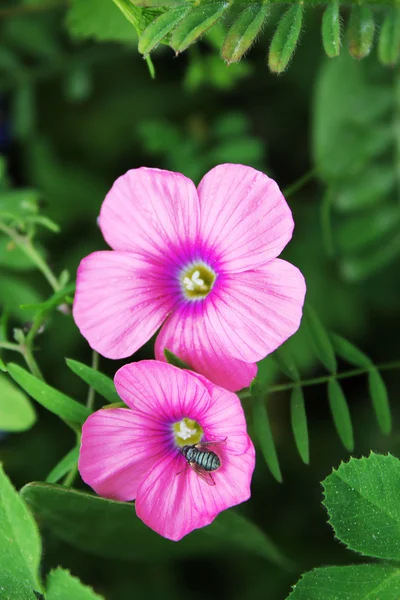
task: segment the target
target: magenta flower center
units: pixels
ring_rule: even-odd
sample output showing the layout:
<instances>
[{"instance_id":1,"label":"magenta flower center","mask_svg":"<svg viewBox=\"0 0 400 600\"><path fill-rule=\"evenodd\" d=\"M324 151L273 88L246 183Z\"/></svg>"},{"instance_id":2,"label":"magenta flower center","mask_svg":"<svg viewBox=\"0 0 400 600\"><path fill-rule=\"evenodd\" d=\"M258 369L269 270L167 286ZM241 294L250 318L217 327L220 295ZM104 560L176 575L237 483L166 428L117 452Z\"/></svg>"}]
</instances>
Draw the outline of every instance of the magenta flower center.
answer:
<instances>
[{"instance_id":1,"label":"magenta flower center","mask_svg":"<svg viewBox=\"0 0 400 600\"><path fill-rule=\"evenodd\" d=\"M189 418L186 417L179 421L175 423L172 426L174 437L175 442L178 447L182 447L188 445L193 445L197 444L201 441L203 434L203 430L199 423Z\"/></svg>"},{"instance_id":2,"label":"magenta flower center","mask_svg":"<svg viewBox=\"0 0 400 600\"><path fill-rule=\"evenodd\" d=\"M192 300L199 300L205 298L211 290L217 277L213 269L204 263L195 263L184 269L181 273L181 284L183 293L186 298Z\"/></svg>"}]
</instances>

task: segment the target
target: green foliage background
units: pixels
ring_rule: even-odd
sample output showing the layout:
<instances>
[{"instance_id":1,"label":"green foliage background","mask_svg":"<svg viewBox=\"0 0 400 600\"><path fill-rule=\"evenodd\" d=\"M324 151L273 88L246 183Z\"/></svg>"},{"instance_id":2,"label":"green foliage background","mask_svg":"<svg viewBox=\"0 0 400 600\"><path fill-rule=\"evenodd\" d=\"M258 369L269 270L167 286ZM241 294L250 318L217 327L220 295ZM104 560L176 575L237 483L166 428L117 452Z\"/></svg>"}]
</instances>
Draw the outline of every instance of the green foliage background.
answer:
<instances>
[{"instance_id":1,"label":"green foliage background","mask_svg":"<svg viewBox=\"0 0 400 600\"><path fill-rule=\"evenodd\" d=\"M398 71L379 64L376 51L358 63L343 49L339 58L326 58L320 41L322 8L310 9L302 26L303 34L287 72L279 77L268 72L267 51L277 20L267 20L252 51L242 61L227 67L218 55L227 31L220 22L198 43L175 59L172 49L163 44L152 55L157 78L151 79L146 62L137 51L138 35L111 0L25 1L0 3L0 137L5 173L0 192L0 211L21 201L39 202L40 212L60 225L60 233L39 229L38 244L56 274L68 268L72 278L81 257L105 246L95 222L102 199L116 177L128 169L144 165L177 170L198 181L207 170L219 162L241 162L266 171L285 191L306 174L305 183L287 194L296 222L295 236L283 256L301 268L308 283L308 299L325 328L351 340L377 364L399 359L400 226L399 197L400 173L400 84ZM231 554L226 548L197 558L171 555L168 550L140 559L133 553L129 560L96 556L67 543L43 528L43 573L61 565L109 600L215 598L283 600L304 571L324 565L351 564L358 560L334 540L326 520L320 483L349 453L335 432L329 402L337 393L323 384L303 388L310 440L309 467L304 442L301 462L290 429L290 405L302 403L287 390L268 396L268 413L279 463L273 478L262 459L266 443L259 444L252 500L239 510L267 534L291 563L281 568L246 550ZM76 443L75 435L56 416L37 406L38 421L29 431L4 435L0 442L0 460L17 489L34 480L43 481L56 464ZM52 310L43 332L35 339L36 357L49 384L83 402L88 388L66 365L64 356L90 364L92 354L68 315ZM1 340L32 318L34 310L20 307L48 299L52 290L30 263L3 235L0 239L0 304L10 320L1 322ZM393 433L389 438L379 432L371 406L366 377L344 379L341 384L352 415L355 455L368 454L371 449L400 456L398 393L400 380L397 370L383 373L392 401ZM304 326L285 346L294 358L302 379L325 374ZM282 377L271 358L261 367L262 385L280 385ZM101 360L100 369L111 377L121 362ZM342 439L347 449L354 447L348 428ZM150 342L135 358L152 357ZM18 362L16 354L2 351L3 360ZM15 403L24 407L25 398L13 391ZM251 417L252 399L245 399L244 406ZM257 418L251 433L267 436L268 431L257 432ZM24 411L24 429L33 422Z\"/></svg>"}]
</instances>

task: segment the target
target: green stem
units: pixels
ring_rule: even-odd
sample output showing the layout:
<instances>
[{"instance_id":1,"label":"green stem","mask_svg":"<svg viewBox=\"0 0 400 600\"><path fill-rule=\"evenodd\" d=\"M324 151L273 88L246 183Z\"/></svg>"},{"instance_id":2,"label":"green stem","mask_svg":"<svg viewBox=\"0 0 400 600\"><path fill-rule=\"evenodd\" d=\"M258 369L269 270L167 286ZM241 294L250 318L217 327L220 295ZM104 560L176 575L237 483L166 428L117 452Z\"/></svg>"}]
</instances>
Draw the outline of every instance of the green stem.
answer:
<instances>
[{"instance_id":1,"label":"green stem","mask_svg":"<svg viewBox=\"0 0 400 600\"><path fill-rule=\"evenodd\" d=\"M36 361L34 357L31 349L29 345L24 345L26 346L21 346L20 350L22 354L29 369L34 376L43 381L45 380Z\"/></svg>"},{"instance_id":2,"label":"green stem","mask_svg":"<svg viewBox=\"0 0 400 600\"><path fill-rule=\"evenodd\" d=\"M86 403L87 409L88 407L91 411L93 409L94 405L95 396L95 392L94 388L90 385L88 392L88 394ZM92 356L92 368L97 371L99 366L99 354L95 351L93 351Z\"/></svg>"},{"instance_id":3,"label":"green stem","mask_svg":"<svg viewBox=\"0 0 400 600\"><path fill-rule=\"evenodd\" d=\"M12 351L16 351L22 353L22 351L21 347L17 344L12 343L3 341L1 341L0 344L0 349L3 349Z\"/></svg>"},{"instance_id":4,"label":"green stem","mask_svg":"<svg viewBox=\"0 0 400 600\"><path fill-rule=\"evenodd\" d=\"M312 169L306 173L296 181L284 190L283 191L283 195L287 198L292 195L304 186L315 177L317 173L316 169Z\"/></svg>"},{"instance_id":5,"label":"green stem","mask_svg":"<svg viewBox=\"0 0 400 600\"><path fill-rule=\"evenodd\" d=\"M63 482L63 485L67 487L71 487L73 484L77 475L78 475L78 464L76 463L69 473L66 476Z\"/></svg>"}]
</instances>

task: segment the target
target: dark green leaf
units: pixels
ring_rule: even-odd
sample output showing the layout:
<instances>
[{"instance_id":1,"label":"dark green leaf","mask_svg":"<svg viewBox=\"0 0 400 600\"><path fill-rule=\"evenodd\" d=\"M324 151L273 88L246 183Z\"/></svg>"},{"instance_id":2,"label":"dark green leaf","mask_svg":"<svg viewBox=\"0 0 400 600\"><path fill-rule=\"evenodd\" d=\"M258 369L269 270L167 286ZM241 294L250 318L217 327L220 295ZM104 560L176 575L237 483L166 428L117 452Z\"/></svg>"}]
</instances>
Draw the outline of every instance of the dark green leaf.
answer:
<instances>
[{"instance_id":1,"label":"dark green leaf","mask_svg":"<svg viewBox=\"0 0 400 600\"><path fill-rule=\"evenodd\" d=\"M164 348L164 355L168 363L173 365L182 369L187 369L192 370L192 368L169 350L166 348Z\"/></svg>"},{"instance_id":2,"label":"dark green leaf","mask_svg":"<svg viewBox=\"0 0 400 600\"><path fill-rule=\"evenodd\" d=\"M229 64L236 62L241 59L244 54L251 46L260 32L270 10L269 3L261 1L250 5L244 8L231 27L225 38L222 49L222 58Z\"/></svg>"},{"instance_id":3,"label":"dark green leaf","mask_svg":"<svg viewBox=\"0 0 400 600\"><path fill-rule=\"evenodd\" d=\"M146 56L148 54L168 35L187 13L190 8L189 6L185 8L178 8L175 10L169 10L162 14L151 22L143 32L140 37L138 46L139 52Z\"/></svg>"},{"instance_id":4,"label":"dark green leaf","mask_svg":"<svg viewBox=\"0 0 400 600\"><path fill-rule=\"evenodd\" d=\"M400 569L394 565L382 564L353 565L341 567L329 567L319 568L305 574L295 586L287 600L398 600L400 596Z\"/></svg>"},{"instance_id":5,"label":"dark green leaf","mask_svg":"<svg viewBox=\"0 0 400 600\"><path fill-rule=\"evenodd\" d=\"M385 267L400 255L400 236L397 232L396 235L382 241L377 247L354 256L345 258L341 263L340 268L342 276L349 281L355 282L369 277L374 273Z\"/></svg>"},{"instance_id":6,"label":"dark green leaf","mask_svg":"<svg viewBox=\"0 0 400 600\"><path fill-rule=\"evenodd\" d=\"M378 164L371 164L369 168L369 175L368 180L356 175L350 178L347 178L336 187L335 192L335 207L339 210L344 213L357 211L357 218L360 210L374 205L380 203L387 198L395 187L396 183L396 175L392 165Z\"/></svg>"},{"instance_id":7,"label":"dark green leaf","mask_svg":"<svg viewBox=\"0 0 400 600\"><path fill-rule=\"evenodd\" d=\"M66 359L66 362L69 368L84 381L103 397L111 403L121 402L121 400L117 393L113 380L102 373L80 362L70 359Z\"/></svg>"},{"instance_id":8,"label":"dark green leaf","mask_svg":"<svg viewBox=\"0 0 400 600\"><path fill-rule=\"evenodd\" d=\"M252 406L253 412L253 422L254 428L262 453L269 468L272 474L278 482L282 482L282 477L271 428L268 414L265 402L265 395L257 394L253 396L253 402Z\"/></svg>"},{"instance_id":9,"label":"dark green leaf","mask_svg":"<svg viewBox=\"0 0 400 600\"><path fill-rule=\"evenodd\" d=\"M355 5L352 9L347 32L349 43L349 49L352 56L357 59L361 59L367 56L371 51L374 37L375 27L374 17L372 11L369 7Z\"/></svg>"},{"instance_id":10,"label":"dark green leaf","mask_svg":"<svg viewBox=\"0 0 400 600\"><path fill-rule=\"evenodd\" d=\"M74 468L78 461L79 453L79 448L80 447L76 446L69 451L51 471L47 477L46 480L47 483L56 483L73 468Z\"/></svg>"},{"instance_id":11,"label":"dark green leaf","mask_svg":"<svg viewBox=\"0 0 400 600\"><path fill-rule=\"evenodd\" d=\"M305 311L306 320L311 336L314 349L319 359L330 372L336 372L337 366L335 355L331 342L327 333L313 308L308 306Z\"/></svg>"},{"instance_id":12,"label":"dark green leaf","mask_svg":"<svg viewBox=\"0 0 400 600\"><path fill-rule=\"evenodd\" d=\"M400 227L400 208L395 205L388 205L346 219L339 231L337 238L337 245L343 253L354 253L364 254L365 250L371 249L373 251L393 235L392 234L396 235Z\"/></svg>"},{"instance_id":13,"label":"dark green leaf","mask_svg":"<svg viewBox=\"0 0 400 600\"><path fill-rule=\"evenodd\" d=\"M300 378L300 375L298 369L294 360L287 346L283 345L274 352L273 356L276 360L281 370L291 379L297 382Z\"/></svg>"},{"instance_id":14,"label":"dark green leaf","mask_svg":"<svg viewBox=\"0 0 400 600\"><path fill-rule=\"evenodd\" d=\"M126 560L149 561L201 555L224 554L231 552L243 553L244 544L247 551L280 565L285 565L287 561L276 547L253 523L231 510L222 512L212 525L193 532L178 543L164 539L147 527L137 518L133 504L113 501L60 486L40 483L32 483L24 487L21 494L41 520L60 538L88 552L101 556Z\"/></svg>"},{"instance_id":15,"label":"dark green leaf","mask_svg":"<svg viewBox=\"0 0 400 600\"><path fill-rule=\"evenodd\" d=\"M330 408L336 429L341 440L346 449L350 452L354 449L354 442L353 431L350 413L346 399L339 383L336 379L331 379L328 384L328 392Z\"/></svg>"},{"instance_id":16,"label":"dark green leaf","mask_svg":"<svg viewBox=\"0 0 400 600\"><path fill-rule=\"evenodd\" d=\"M339 4L336 0L329 3L324 13L322 21L322 39L325 52L331 58L339 56L340 52L341 40L340 29L341 31Z\"/></svg>"},{"instance_id":17,"label":"dark green leaf","mask_svg":"<svg viewBox=\"0 0 400 600\"><path fill-rule=\"evenodd\" d=\"M288 9L279 22L271 42L268 61L269 67L272 72L278 73L282 73L287 67L296 47L301 32L303 13L303 4L298 4Z\"/></svg>"},{"instance_id":18,"label":"dark green leaf","mask_svg":"<svg viewBox=\"0 0 400 600\"><path fill-rule=\"evenodd\" d=\"M80 582L77 578L72 576L67 570L61 569L60 567L51 571L47 579L47 583L46 600L102 600L102 597L94 593L94 591Z\"/></svg>"},{"instance_id":19,"label":"dark green leaf","mask_svg":"<svg viewBox=\"0 0 400 600\"><path fill-rule=\"evenodd\" d=\"M12 432L24 431L32 427L36 420L36 414L29 400L22 391L11 382L8 377L4 375L0 375L0 430Z\"/></svg>"},{"instance_id":20,"label":"dark green leaf","mask_svg":"<svg viewBox=\"0 0 400 600\"><path fill-rule=\"evenodd\" d=\"M309 443L307 419L303 392L301 387L295 387L292 392L291 397L291 421L292 429L297 448L301 458L305 464L309 464Z\"/></svg>"},{"instance_id":21,"label":"dark green leaf","mask_svg":"<svg viewBox=\"0 0 400 600\"><path fill-rule=\"evenodd\" d=\"M357 367L367 368L371 366L372 362L367 356L354 345L350 342L344 338L340 336L335 334L331 334L330 336L334 350L338 356L347 362Z\"/></svg>"},{"instance_id":22,"label":"dark green leaf","mask_svg":"<svg viewBox=\"0 0 400 600\"><path fill-rule=\"evenodd\" d=\"M390 434L392 427L392 423L390 407L386 386L380 374L377 369L372 369L369 373L368 379L369 385L369 390L373 406L380 429L386 435Z\"/></svg>"},{"instance_id":23,"label":"dark green leaf","mask_svg":"<svg viewBox=\"0 0 400 600\"><path fill-rule=\"evenodd\" d=\"M223 14L229 8L229 2L222 0L219 2L215 2L200 5L191 9L189 13L185 15L176 28L171 36L170 43L171 47L178 53L182 52L207 31Z\"/></svg>"},{"instance_id":24,"label":"dark green leaf","mask_svg":"<svg viewBox=\"0 0 400 600\"><path fill-rule=\"evenodd\" d=\"M23 585L29 587L33 590L41 590L38 572L41 555L41 541L36 524L28 509L11 484L0 464L0 563L2 571L6 571L11 581L13 577Z\"/></svg>"},{"instance_id":25,"label":"dark green leaf","mask_svg":"<svg viewBox=\"0 0 400 600\"><path fill-rule=\"evenodd\" d=\"M398 7L390 7L386 15L380 31L378 47L378 55L381 62L386 65L393 66L398 62L400 51L400 12Z\"/></svg>"},{"instance_id":26,"label":"dark green leaf","mask_svg":"<svg viewBox=\"0 0 400 600\"><path fill-rule=\"evenodd\" d=\"M339 468L326 478L323 483L325 498L324 502L330 517L330 522L337 537L351 549L365 555L379 558L400 560L400 499L399 495L400 461L396 458L390 455L385 456L371 453L368 458L355 459L351 458L348 463L342 463Z\"/></svg>"},{"instance_id":27,"label":"dark green leaf","mask_svg":"<svg viewBox=\"0 0 400 600\"><path fill-rule=\"evenodd\" d=\"M90 411L86 407L48 385L35 377L18 365L10 363L7 366L8 371L12 378L34 399L47 409L66 421L79 424L83 424L90 414Z\"/></svg>"}]
</instances>

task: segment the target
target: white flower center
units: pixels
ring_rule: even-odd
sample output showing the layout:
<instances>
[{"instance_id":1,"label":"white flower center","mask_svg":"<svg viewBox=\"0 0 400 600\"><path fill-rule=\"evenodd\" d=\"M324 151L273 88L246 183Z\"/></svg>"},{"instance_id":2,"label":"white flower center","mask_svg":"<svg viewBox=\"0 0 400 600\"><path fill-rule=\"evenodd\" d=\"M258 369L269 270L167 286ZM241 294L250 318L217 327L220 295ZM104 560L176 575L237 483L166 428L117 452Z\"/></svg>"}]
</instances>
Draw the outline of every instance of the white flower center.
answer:
<instances>
[{"instance_id":1,"label":"white flower center","mask_svg":"<svg viewBox=\"0 0 400 600\"><path fill-rule=\"evenodd\" d=\"M203 434L203 430L199 423L189 418L185 417L180 421L176 422L172 425L172 429L176 445L179 447L182 447L186 445L191 445L199 443L202 438Z\"/></svg>"},{"instance_id":2,"label":"white flower center","mask_svg":"<svg viewBox=\"0 0 400 600\"><path fill-rule=\"evenodd\" d=\"M200 300L206 297L211 290L217 277L217 276L213 269L204 263L199 262L189 265L181 273L181 284L183 293L186 298L192 300Z\"/></svg>"},{"instance_id":3,"label":"white flower center","mask_svg":"<svg viewBox=\"0 0 400 600\"><path fill-rule=\"evenodd\" d=\"M187 290L192 291L198 290L199 291L209 291L203 279L200 278L200 271L196 270L191 276L190 278L186 276L183 280L183 283Z\"/></svg>"}]
</instances>

